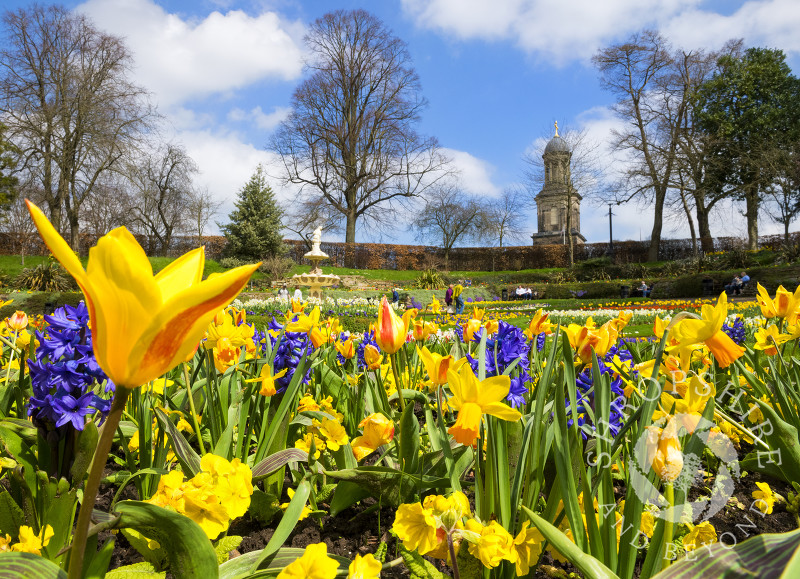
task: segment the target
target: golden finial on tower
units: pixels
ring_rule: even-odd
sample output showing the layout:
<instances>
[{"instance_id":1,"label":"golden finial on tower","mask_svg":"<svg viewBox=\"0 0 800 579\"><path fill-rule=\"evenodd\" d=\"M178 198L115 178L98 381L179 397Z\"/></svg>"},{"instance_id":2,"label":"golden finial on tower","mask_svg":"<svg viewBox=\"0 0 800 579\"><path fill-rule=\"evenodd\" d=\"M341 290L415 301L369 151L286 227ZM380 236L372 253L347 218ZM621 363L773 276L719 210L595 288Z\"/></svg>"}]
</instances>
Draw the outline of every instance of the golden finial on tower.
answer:
<instances>
[{"instance_id":1,"label":"golden finial on tower","mask_svg":"<svg viewBox=\"0 0 800 579\"><path fill-rule=\"evenodd\" d=\"M556 120L554 124L555 126L555 137L559 137L558 130L558 123Z\"/></svg>"}]
</instances>

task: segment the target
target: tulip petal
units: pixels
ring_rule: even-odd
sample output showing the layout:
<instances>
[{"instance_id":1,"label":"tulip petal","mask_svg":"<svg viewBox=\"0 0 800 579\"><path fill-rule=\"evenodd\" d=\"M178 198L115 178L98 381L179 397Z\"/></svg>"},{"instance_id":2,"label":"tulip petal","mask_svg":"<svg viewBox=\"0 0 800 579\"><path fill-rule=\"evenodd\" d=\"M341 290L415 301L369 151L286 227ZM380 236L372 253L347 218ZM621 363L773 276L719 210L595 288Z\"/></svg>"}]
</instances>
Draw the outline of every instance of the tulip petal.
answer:
<instances>
[{"instance_id":1,"label":"tulip petal","mask_svg":"<svg viewBox=\"0 0 800 579\"><path fill-rule=\"evenodd\" d=\"M25 201L33 220L42 238L47 246L55 257L76 280L83 287L86 280L86 273L79 259L64 239L56 230L38 207L27 199Z\"/></svg>"},{"instance_id":2,"label":"tulip petal","mask_svg":"<svg viewBox=\"0 0 800 579\"><path fill-rule=\"evenodd\" d=\"M135 370L128 382L122 386L135 387L156 378L182 361L204 334L208 325L219 310L231 302L244 287L251 276L261 263L238 267L200 283L175 296L153 315L151 322L131 350L131 357L128 361L129 367Z\"/></svg>"},{"instance_id":3,"label":"tulip petal","mask_svg":"<svg viewBox=\"0 0 800 579\"><path fill-rule=\"evenodd\" d=\"M155 276L155 280L161 292L162 303L167 301L190 285L195 285L201 283L205 259L204 252L204 247L200 247L187 253L170 263Z\"/></svg>"}]
</instances>

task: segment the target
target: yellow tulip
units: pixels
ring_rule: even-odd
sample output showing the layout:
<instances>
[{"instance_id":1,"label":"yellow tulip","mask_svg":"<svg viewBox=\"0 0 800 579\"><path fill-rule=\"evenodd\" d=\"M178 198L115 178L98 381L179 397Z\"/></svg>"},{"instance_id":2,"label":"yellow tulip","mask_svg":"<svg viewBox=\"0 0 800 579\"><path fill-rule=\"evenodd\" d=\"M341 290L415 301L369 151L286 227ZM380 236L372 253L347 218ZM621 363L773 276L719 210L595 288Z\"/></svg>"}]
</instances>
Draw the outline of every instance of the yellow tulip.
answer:
<instances>
[{"instance_id":1,"label":"yellow tulip","mask_svg":"<svg viewBox=\"0 0 800 579\"><path fill-rule=\"evenodd\" d=\"M684 461L677 430L677 422L672 416L663 430L653 426L648 427L646 443L647 453L647 462L661 479L667 482L672 482L676 480L682 470Z\"/></svg>"},{"instance_id":2,"label":"yellow tulip","mask_svg":"<svg viewBox=\"0 0 800 579\"><path fill-rule=\"evenodd\" d=\"M115 229L100 239L90 251L88 267L84 270L79 259L37 206L26 200L30 212L41 236L53 254L76 280L85 297L92 327L94 352L100 366L116 386L131 389L154 380L184 360L199 341L217 312L233 300L260 264L242 266L203 281L204 248L198 248L175 260L155 276L146 254L130 232L123 227Z\"/></svg>"},{"instance_id":3,"label":"yellow tulip","mask_svg":"<svg viewBox=\"0 0 800 579\"><path fill-rule=\"evenodd\" d=\"M418 354L431 380L434 384L439 385L447 383L447 373L453 362L453 357L449 355L445 356L431 352L425 346L421 349L417 349Z\"/></svg>"}]
</instances>

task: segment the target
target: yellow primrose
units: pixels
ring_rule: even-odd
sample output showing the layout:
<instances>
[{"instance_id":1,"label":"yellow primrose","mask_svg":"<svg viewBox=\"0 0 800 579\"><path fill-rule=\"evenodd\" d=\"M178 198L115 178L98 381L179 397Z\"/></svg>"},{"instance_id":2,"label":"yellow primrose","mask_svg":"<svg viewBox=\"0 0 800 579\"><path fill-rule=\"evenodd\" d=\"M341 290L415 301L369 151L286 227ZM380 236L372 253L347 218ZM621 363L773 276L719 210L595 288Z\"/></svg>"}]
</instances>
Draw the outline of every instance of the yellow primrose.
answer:
<instances>
[{"instance_id":1,"label":"yellow primrose","mask_svg":"<svg viewBox=\"0 0 800 579\"><path fill-rule=\"evenodd\" d=\"M509 421L518 421L522 415L516 410L511 408L501 401L509 394L510 386L510 378L506 376L493 376L479 382L468 364L462 364L456 372L451 368L448 372L448 382L453 395L449 402L452 407L458 410L456 423L447 430L456 441L465 445L472 445L478 437L483 414L487 414Z\"/></svg>"},{"instance_id":2,"label":"yellow primrose","mask_svg":"<svg viewBox=\"0 0 800 579\"><path fill-rule=\"evenodd\" d=\"M313 440L315 451L313 455L315 459L319 458L321 451L325 449L325 441L312 433L308 433L296 441L294 447L304 451L307 453L311 454L311 445Z\"/></svg>"},{"instance_id":3,"label":"yellow primrose","mask_svg":"<svg viewBox=\"0 0 800 579\"><path fill-rule=\"evenodd\" d=\"M374 558L373 554L368 554L363 557L358 553L355 558L348 567L348 572L347 579L379 579L382 567L382 563Z\"/></svg>"},{"instance_id":4,"label":"yellow primrose","mask_svg":"<svg viewBox=\"0 0 800 579\"><path fill-rule=\"evenodd\" d=\"M469 519L466 524L467 530L480 534L480 538L476 543L470 542L469 547L469 552L481 561L485 568L496 568L504 559L516 564L517 552L514 546L514 538L498 522L494 520L484 527L474 519Z\"/></svg>"},{"instance_id":5,"label":"yellow primrose","mask_svg":"<svg viewBox=\"0 0 800 579\"><path fill-rule=\"evenodd\" d=\"M31 527L23 525L19 527L18 538L19 542L11 547L11 550L17 552L23 552L41 555L41 549L49 544L50 539L54 536L54 530L50 524L40 530L40 534L36 535Z\"/></svg>"},{"instance_id":6,"label":"yellow primrose","mask_svg":"<svg viewBox=\"0 0 800 579\"><path fill-rule=\"evenodd\" d=\"M757 490L752 492L752 498L756 500L754 504L763 514L772 514L774 505L780 498L771 488L768 483L756 482Z\"/></svg>"},{"instance_id":7,"label":"yellow primrose","mask_svg":"<svg viewBox=\"0 0 800 579\"><path fill-rule=\"evenodd\" d=\"M278 574L277 579L335 579L338 569L338 564L335 560L330 558L327 553L327 545L324 543L310 544L306 547L302 556L287 566Z\"/></svg>"},{"instance_id":8,"label":"yellow primrose","mask_svg":"<svg viewBox=\"0 0 800 579\"><path fill-rule=\"evenodd\" d=\"M704 521L697 525L689 524L690 532L682 538L684 548L688 551L692 551L704 545L714 544L718 540L716 531L711 523Z\"/></svg>"},{"instance_id":9,"label":"yellow primrose","mask_svg":"<svg viewBox=\"0 0 800 579\"><path fill-rule=\"evenodd\" d=\"M259 264L238 267L203 281L204 251L202 247L192 251L172 262L154 277L148 257L131 233L123 227L115 229L100 239L95 247L90 249L87 271L66 242L50 223L38 207L26 200L28 208L43 239L53 254L75 279L84 294L91 321L94 354L100 366L117 387L136 388L164 374L186 358L199 341L217 311L231 301L243 288Z\"/></svg>"},{"instance_id":10,"label":"yellow primrose","mask_svg":"<svg viewBox=\"0 0 800 579\"><path fill-rule=\"evenodd\" d=\"M349 443L349 438L345 429L338 421L330 419L326 419L322 421L319 429L321 434L326 438L326 445L329 450L334 451L338 450L340 447Z\"/></svg>"},{"instance_id":11,"label":"yellow primrose","mask_svg":"<svg viewBox=\"0 0 800 579\"><path fill-rule=\"evenodd\" d=\"M407 549L414 550L423 555L435 549L440 542L437 536L437 523L431 511L425 508L419 503L402 504L398 507L392 529Z\"/></svg>"}]
</instances>

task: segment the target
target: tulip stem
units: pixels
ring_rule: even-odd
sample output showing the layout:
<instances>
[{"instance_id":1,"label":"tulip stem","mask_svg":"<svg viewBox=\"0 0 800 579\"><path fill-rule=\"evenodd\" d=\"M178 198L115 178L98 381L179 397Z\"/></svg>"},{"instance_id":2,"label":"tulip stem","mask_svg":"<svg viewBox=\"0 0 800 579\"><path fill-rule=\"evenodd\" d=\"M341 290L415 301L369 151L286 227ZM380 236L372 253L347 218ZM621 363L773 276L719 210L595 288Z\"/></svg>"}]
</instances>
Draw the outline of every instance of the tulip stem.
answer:
<instances>
[{"instance_id":1,"label":"tulip stem","mask_svg":"<svg viewBox=\"0 0 800 579\"><path fill-rule=\"evenodd\" d=\"M401 412L405 410L405 402L403 397L402 388L402 384L400 381L399 374L396 367L397 359L397 353L392 353L390 357L391 366L396 386L400 408Z\"/></svg>"},{"instance_id":2,"label":"tulip stem","mask_svg":"<svg viewBox=\"0 0 800 579\"><path fill-rule=\"evenodd\" d=\"M674 532L674 525L672 520L674 504L674 489L672 481L665 484L665 497L668 503L668 513L665 521L664 540L664 556L662 565L662 569L666 568L672 563L672 559L666 555L673 553L669 543L672 543Z\"/></svg>"},{"instance_id":3,"label":"tulip stem","mask_svg":"<svg viewBox=\"0 0 800 579\"><path fill-rule=\"evenodd\" d=\"M71 549L68 579L80 579L82 575L84 557L90 520L106 461L110 453L114 436L118 426L130 392L127 388L117 385L111 408L103 428L94 456L90 472L84 487L84 491L73 538Z\"/></svg>"},{"instance_id":4,"label":"tulip stem","mask_svg":"<svg viewBox=\"0 0 800 579\"><path fill-rule=\"evenodd\" d=\"M447 532L447 540L450 557L451 561L451 565L453 570L453 579L460 579L460 575L457 560L457 556L454 548L454 544L451 532Z\"/></svg>"}]
</instances>

